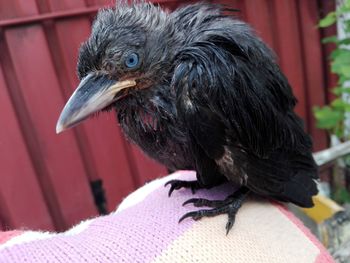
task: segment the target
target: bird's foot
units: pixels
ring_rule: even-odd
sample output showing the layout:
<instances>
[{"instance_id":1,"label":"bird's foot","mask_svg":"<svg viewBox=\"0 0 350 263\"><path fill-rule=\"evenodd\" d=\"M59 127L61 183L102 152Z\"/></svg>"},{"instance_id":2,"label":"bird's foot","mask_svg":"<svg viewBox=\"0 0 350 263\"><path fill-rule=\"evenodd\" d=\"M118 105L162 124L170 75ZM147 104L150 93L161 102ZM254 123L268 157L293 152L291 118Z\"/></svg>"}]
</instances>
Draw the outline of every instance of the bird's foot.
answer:
<instances>
[{"instance_id":1,"label":"bird's foot","mask_svg":"<svg viewBox=\"0 0 350 263\"><path fill-rule=\"evenodd\" d=\"M195 194L195 191L202 188L198 181L191 181L173 180L169 180L164 186L171 185L170 190L169 188L168 196L170 197L173 191L176 190L183 188L190 188L193 194Z\"/></svg>"},{"instance_id":2,"label":"bird's foot","mask_svg":"<svg viewBox=\"0 0 350 263\"><path fill-rule=\"evenodd\" d=\"M199 198L194 198L190 199L183 203L183 205L192 204L196 207L210 207L214 209L204 209L196 211L189 212L184 215L180 218L179 223L185 219L190 217L194 220L198 220L204 217L212 217L221 214L228 214L228 221L226 225L226 236L233 226L235 221L235 216L249 192L249 191L246 187L242 187L233 194L229 196L223 200L210 200Z\"/></svg>"}]
</instances>

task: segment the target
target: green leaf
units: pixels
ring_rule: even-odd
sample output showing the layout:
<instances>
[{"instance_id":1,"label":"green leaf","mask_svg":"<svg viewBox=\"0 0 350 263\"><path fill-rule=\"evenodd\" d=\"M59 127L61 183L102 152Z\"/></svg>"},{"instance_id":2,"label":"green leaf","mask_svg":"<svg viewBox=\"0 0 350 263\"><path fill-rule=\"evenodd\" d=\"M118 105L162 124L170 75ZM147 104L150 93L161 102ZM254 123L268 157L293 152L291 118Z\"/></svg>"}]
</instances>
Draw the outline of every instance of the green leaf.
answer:
<instances>
[{"instance_id":1,"label":"green leaf","mask_svg":"<svg viewBox=\"0 0 350 263\"><path fill-rule=\"evenodd\" d=\"M350 8L350 0L345 0L344 2L344 6Z\"/></svg>"},{"instance_id":2,"label":"green leaf","mask_svg":"<svg viewBox=\"0 0 350 263\"><path fill-rule=\"evenodd\" d=\"M322 43L326 44L327 43L338 43L338 37L336 36L329 36L331 37L327 37L322 39Z\"/></svg>"},{"instance_id":3,"label":"green leaf","mask_svg":"<svg viewBox=\"0 0 350 263\"><path fill-rule=\"evenodd\" d=\"M315 117L317 121L317 127L323 129L333 129L337 126L339 122L344 120L344 115L341 111L333 109L329 106L325 106L321 108L315 106L314 111Z\"/></svg>"},{"instance_id":4,"label":"green leaf","mask_svg":"<svg viewBox=\"0 0 350 263\"><path fill-rule=\"evenodd\" d=\"M337 10L336 14L339 15L341 15L350 11L350 6L348 6L348 3L343 4L345 5L340 6Z\"/></svg>"},{"instance_id":5,"label":"green leaf","mask_svg":"<svg viewBox=\"0 0 350 263\"><path fill-rule=\"evenodd\" d=\"M349 62L350 54L350 50L349 50L345 48L338 48L334 50L331 54L331 58L334 59L338 59L343 60L347 62Z\"/></svg>"},{"instance_id":6,"label":"green leaf","mask_svg":"<svg viewBox=\"0 0 350 263\"><path fill-rule=\"evenodd\" d=\"M349 61L349 65L345 65L340 68L342 69L340 69L342 74L346 77L350 79L350 63Z\"/></svg>"},{"instance_id":7,"label":"green leaf","mask_svg":"<svg viewBox=\"0 0 350 263\"><path fill-rule=\"evenodd\" d=\"M341 86L342 85L346 82L350 80L349 79L342 75L340 76L339 77L338 82Z\"/></svg>"},{"instance_id":8,"label":"green leaf","mask_svg":"<svg viewBox=\"0 0 350 263\"><path fill-rule=\"evenodd\" d=\"M338 45L350 45L350 38L346 38L342 39L338 41Z\"/></svg>"},{"instance_id":9,"label":"green leaf","mask_svg":"<svg viewBox=\"0 0 350 263\"><path fill-rule=\"evenodd\" d=\"M343 92L342 88L340 87L336 87L332 89L331 92L337 96L340 96Z\"/></svg>"},{"instance_id":10,"label":"green leaf","mask_svg":"<svg viewBox=\"0 0 350 263\"><path fill-rule=\"evenodd\" d=\"M336 13L338 14L336 15L341 15L346 13L349 12L350 12L350 1L348 0L344 0L346 1L342 1L342 5L338 7Z\"/></svg>"},{"instance_id":11,"label":"green leaf","mask_svg":"<svg viewBox=\"0 0 350 263\"><path fill-rule=\"evenodd\" d=\"M338 98L336 99L331 102L331 106L335 109L342 110L345 108L346 104L341 98Z\"/></svg>"},{"instance_id":12,"label":"green leaf","mask_svg":"<svg viewBox=\"0 0 350 263\"><path fill-rule=\"evenodd\" d=\"M350 94L350 87L336 87L332 89L332 93L338 96L340 96L342 94Z\"/></svg>"},{"instance_id":13,"label":"green leaf","mask_svg":"<svg viewBox=\"0 0 350 263\"><path fill-rule=\"evenodd\" d=\"M345 102L342 98L338 98L336 99L331 102L331 106L332 106L334 110L337 110L341 112L349 112L350 110L350 105L346 100ZM350 91L350 88L349 89Z\"/></svg>"},{"instance_id":14,"label":"green leaf","mask_svg":"<svg viewBox=\"0 0 350 263\"><path fill-rule=\"evenodd\" d=\"M341 77L345 78L345 81L350 79L350 61L346 63L348 64L342 63L338 63L334 62L332 63L331 68L332 72L336 73L337 74Z\"/></svg>"},{"instance_id":15,"label":"green leaf","mask_svg":"<svg viewBox=\"0 0 350 263\"><path fill-rule=\"evenodd\" d=\"M341 76L343 75L350 78L350 51L346 49L336 49L333 53L332 51L332 56L333 60L331 64L331 71Z\"/></svg>"},{"instance_id":16,"label":"green leaf","mask_svg":"<svg viewBox=\"0 0 350 263\"><path fill-rule=\"evenodd\" d=\"M330 56L332 60L333 59L338 59L336 58L342 59L347 62L348 62L348 58L350 57L350 50L345 48L341 48L339 47L335 49L331 52ZM345 58L346 56L347 58Z\"/></svg>"},{"instance_id":17,"label":"green leaf","mask_svg":"<svg viewBox=\"0 0 350 263\"><path fill-rule=\"evenodd\" d=\"M336 21L336 14L335 12L331 12L329 13L328 13L326 17L320 20L319 25L321 27L327 27L335 23Z\"/></svg>"}]
</instances>

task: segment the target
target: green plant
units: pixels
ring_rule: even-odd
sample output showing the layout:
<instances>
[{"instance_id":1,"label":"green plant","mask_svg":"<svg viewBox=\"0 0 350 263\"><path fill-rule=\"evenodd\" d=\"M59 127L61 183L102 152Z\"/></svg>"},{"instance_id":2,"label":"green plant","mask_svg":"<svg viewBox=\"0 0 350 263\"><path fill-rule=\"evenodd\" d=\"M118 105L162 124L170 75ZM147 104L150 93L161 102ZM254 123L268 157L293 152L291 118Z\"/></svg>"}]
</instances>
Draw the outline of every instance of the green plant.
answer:
<instances>
[{"instance_id":1,"label":"green plant","mask_svg":"<svg viewBox=\"0 0 350 263\"><path fill-rule=\"evenodd\" d=\"M344 123L347 115L350 114L350 88L348 82L350 79L350 45L350 33L350 0L344 0L337 10L328 14L328 15L319 22L319 27L328 27L336 23L341 17L343 24L343 28L346 37L341 39L336 36L327 37L321 42L326 43L335 43L336 47L331 54L331 71L338 76L338 81L337 86L332 89L332 91L337 97L328 105L321 107L314 107L314 114L317 121L317 127L328 131L330 135L334 135L341 141L350 139L350 134L346 130Z\"/></svg>"},{"instance_id":2,"label":"green plant","mask_svg":"<svg viewBox=\"0 0 350 263\"><path fill-rule=\"evenodd\" d=\"M350 0L344 0L336 11L330 13L318 23L320 27L328 27L334 24L341 19L344 33L344 38L339 39L336 35L323 39L322 43L334 43L336 48L332 52L330 56L331 70L338 78L337 86L331 90L335 95L335 99L328 105L321 107L314 107L313 111L317 122L317 128L326 129L331 137L336 137L340 141L345 141L350 139L350 127L346 124L346 119L350 120ZM346 155L338 160L333 170L332 185L332 195L333 199L340 203L350 203L350 155Z\"/></svg>"}]
</instances>

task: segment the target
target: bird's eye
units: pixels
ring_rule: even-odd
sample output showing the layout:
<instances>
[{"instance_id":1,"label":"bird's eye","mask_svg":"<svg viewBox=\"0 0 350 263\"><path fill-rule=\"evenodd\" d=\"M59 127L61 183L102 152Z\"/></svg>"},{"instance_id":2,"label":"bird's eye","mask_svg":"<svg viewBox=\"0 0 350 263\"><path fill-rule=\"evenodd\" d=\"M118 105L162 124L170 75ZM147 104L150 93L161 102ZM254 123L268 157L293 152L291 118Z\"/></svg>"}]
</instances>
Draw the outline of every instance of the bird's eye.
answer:
<instances>
[{"instance_id":1,"label":"bird's eye","mask_svg":"<svg viewBox=\"0 0 350 263\"><path fill-rule=\"evenodd\" d=\"M136 53L130 53L126 58L125 63L126 67L131 69L132 68L136 68L134 67L138 66L139 62L139 55Z\"/></svg>"}]
</instances>

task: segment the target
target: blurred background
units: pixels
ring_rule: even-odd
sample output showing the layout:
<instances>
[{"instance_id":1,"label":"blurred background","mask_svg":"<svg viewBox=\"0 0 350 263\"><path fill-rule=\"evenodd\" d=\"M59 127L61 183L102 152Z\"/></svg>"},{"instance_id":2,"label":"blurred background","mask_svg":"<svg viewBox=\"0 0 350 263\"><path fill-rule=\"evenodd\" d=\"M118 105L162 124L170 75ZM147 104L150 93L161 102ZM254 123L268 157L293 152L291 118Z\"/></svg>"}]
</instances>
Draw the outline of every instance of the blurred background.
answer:
<instances>
[{"instance_id":1,"label":"blurred background","mask_svg":"<svg viewBox=\"0 0 350 263\"><path fill-rule=\"evenodd\" d=\"M98 8L114 5L111 0L0 0L0 228L4 230L16 228L24 228L48 230L64 230L83 219L112 211L125 196L137 187L154 178L167 174L167 170L146 157L124 139L118 126L113 113L104 114L62 134L56 136L55 127L60 111L78 83L76 75L76 64L79 45L89 36L91 24ZM322 44L321 39L338 34L334 18L321 28L318 26L320 19L335 10L336 4L334 0L222 0L212 2L226 4L241 11L236 15L251 24L259 35L278 54L278 61L289 80L299 101L296 111L305 120L305 127L314 139L314 151L325 149L330 145L329 127L319 126L324 129L318 129L314 114L318 109L318 123L325 115L320 107L313 111L313 107L327 105L338 96L329 89L338 85L338 77L330 72L329 54L337 47L334 43ZM161 0L157 3L170 10L180 5L196 1ZM326 169L322 174L323 181L329 181L332 173Z\"/></svg>"}]
</instances>

